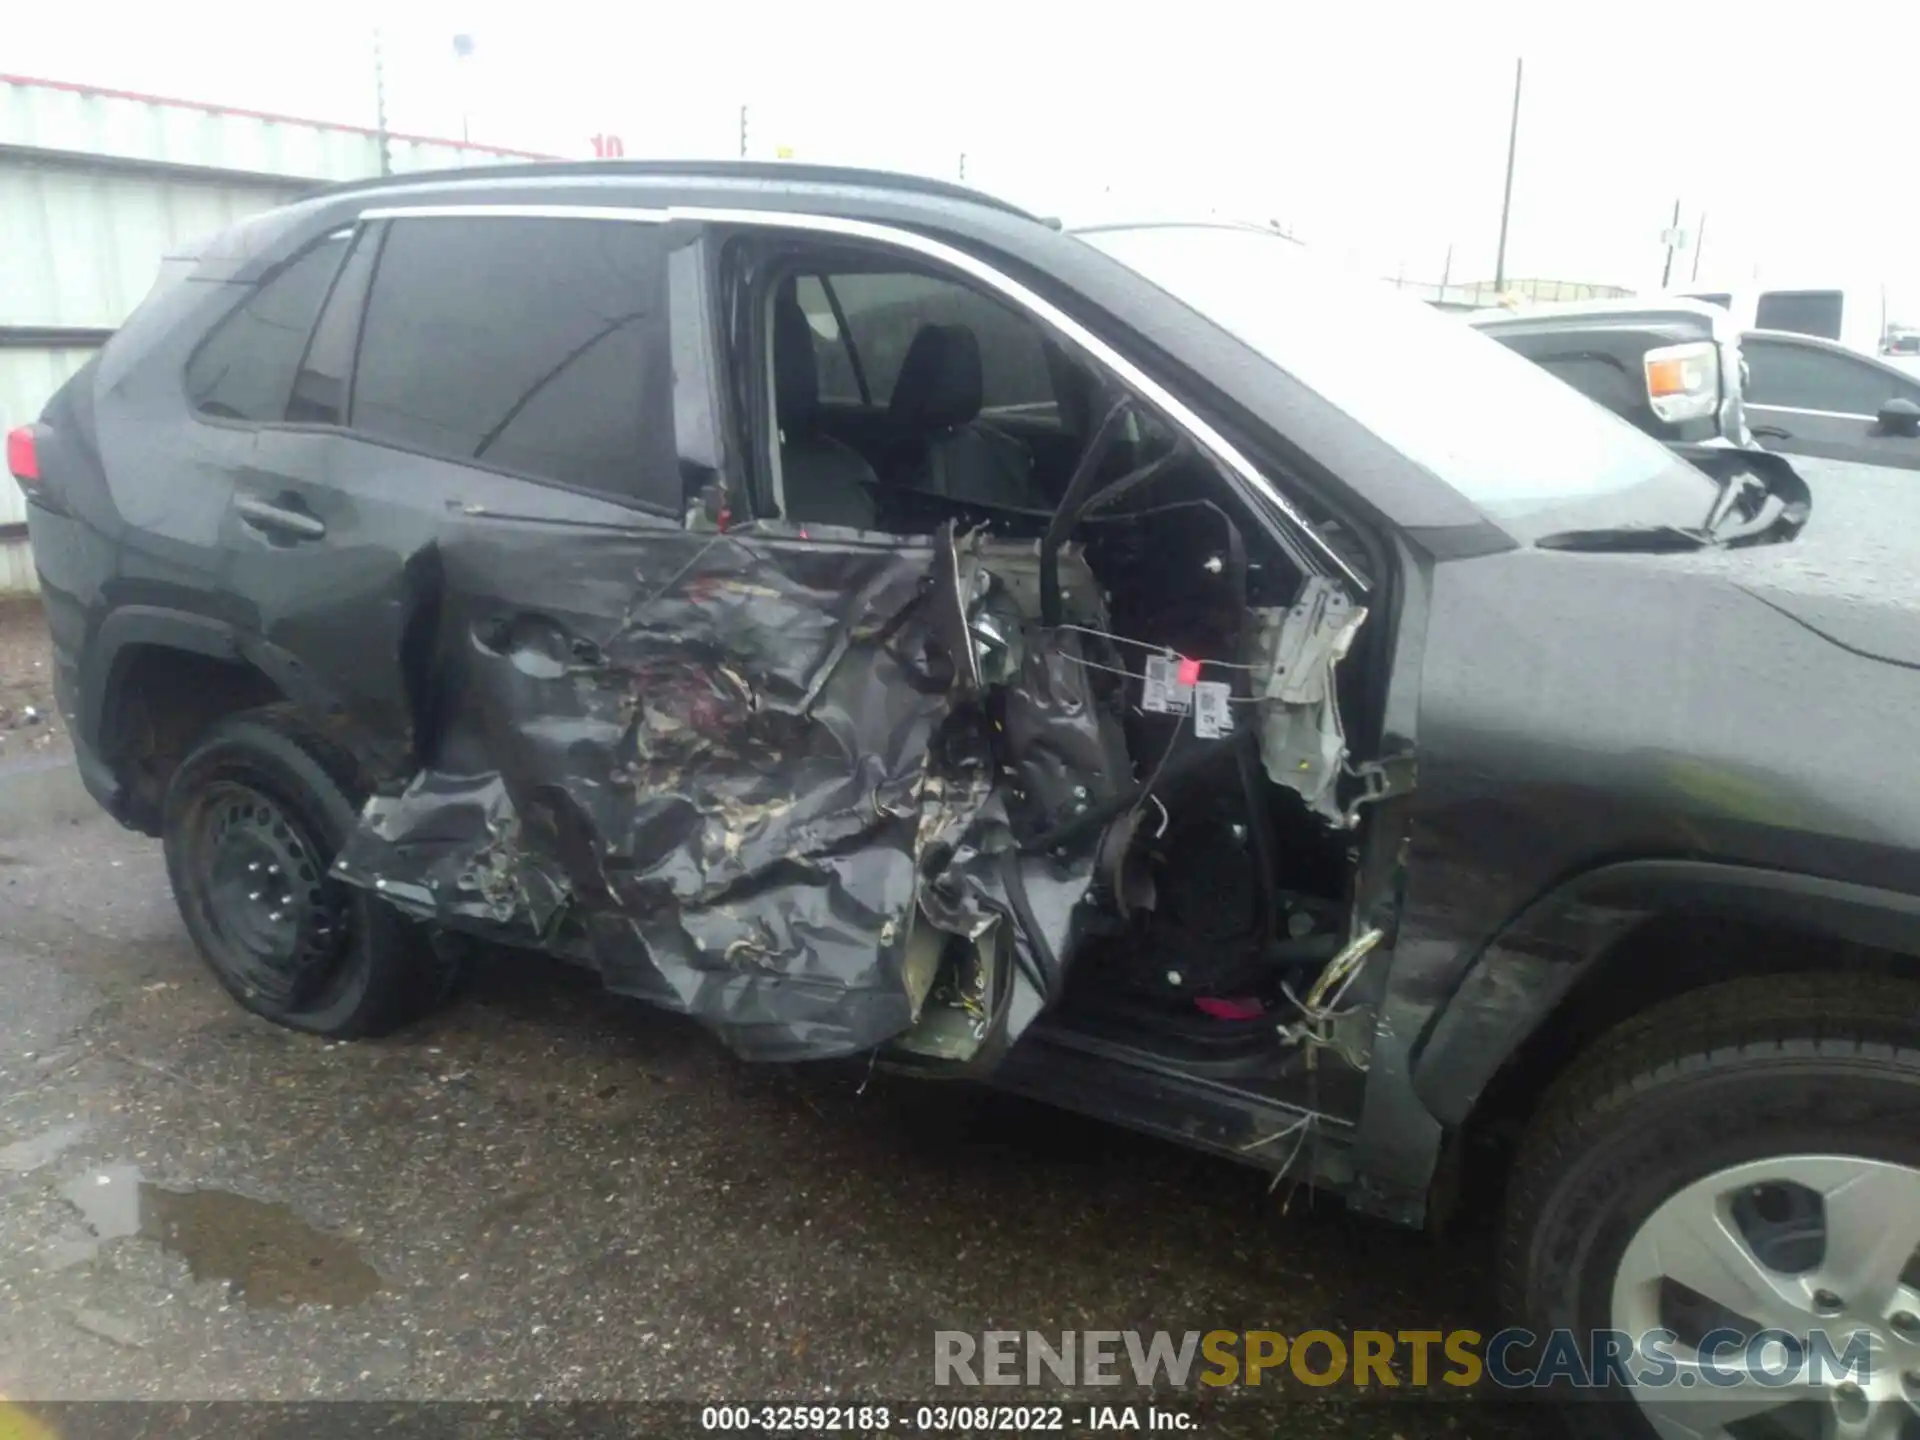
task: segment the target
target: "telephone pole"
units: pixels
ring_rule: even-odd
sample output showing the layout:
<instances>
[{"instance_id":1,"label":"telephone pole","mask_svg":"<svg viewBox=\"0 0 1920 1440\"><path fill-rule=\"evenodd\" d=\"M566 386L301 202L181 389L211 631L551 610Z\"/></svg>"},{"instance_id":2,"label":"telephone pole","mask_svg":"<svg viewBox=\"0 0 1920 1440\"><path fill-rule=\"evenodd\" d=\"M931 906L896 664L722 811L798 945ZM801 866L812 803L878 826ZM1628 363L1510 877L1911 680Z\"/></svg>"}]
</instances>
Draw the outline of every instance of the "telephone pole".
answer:
<instances>
[{"instance_id":1,"label":"telephone pole","mask_svg":"<svg viewBox=\"0 0 1920 1440\"><path fill-rule=\"evenodd\" d=\"M1506 252L1517 144L1517 132L1522 89L1523 59L1516 58L1515 79L1503 198L1500 221L1494 280L1496 293L1504 288Z\"/></svg>"},{"instance_id":2,"label":"telephone pole","mask_svg":"<svg viewBox=\"0 0 1920 1440\"><path fill-rule=\"evenodd\" d=\"M376 137L378 148L379 171L382 176L391 175L392 169L387 117L381 30L377 25L373 32L373 52L376 116Z\"/></svg>"},{"instance_id":3,"label":"telephone pole","mask_svg":"<svg viewBox=\"0 0 1920 1440\"><path fill-rule=\"evenodd\" d=\"M1661 286L1664 291L1670 283L1674 255L1680 239L1680 226L1681 201L1676 199L1671 223L1667 236L1666 256L1662 278Z\"/></svg>"},{"instance_id":4,"label":"telephone pole","mask_svg":"<svg viewBox=\"0 0 1920 1440\"><path fill-rule=\"evenodd\" d=\"M742 104L739 110L739 158L745 159L748 152L748 105Z\"/></svg>"}]
</instances>

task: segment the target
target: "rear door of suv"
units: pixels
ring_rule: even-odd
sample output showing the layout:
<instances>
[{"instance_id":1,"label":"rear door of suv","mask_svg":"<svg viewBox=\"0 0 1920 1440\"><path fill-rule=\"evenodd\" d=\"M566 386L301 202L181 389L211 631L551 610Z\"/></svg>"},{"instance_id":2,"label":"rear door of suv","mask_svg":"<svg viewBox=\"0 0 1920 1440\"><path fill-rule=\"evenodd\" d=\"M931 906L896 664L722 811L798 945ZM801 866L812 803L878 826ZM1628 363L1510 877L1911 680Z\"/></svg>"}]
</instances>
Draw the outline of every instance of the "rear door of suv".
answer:
<instances>
[{"instance_id":1,"label":"rear door of suv","mask_svg":"<svg viewBox=\"0 0 1920 1440\"><path fill-rule=\"evenodd\" d=\"M682 483L673 437L671 364L666 325L667 238L660 224L521 214L503 216L453 209L392 219L370 212L353 231L297 367L278 392L286 397L281 418L260 427L246 463L238 469L223 537L230 585L262 639L293 658L318 700L379 772L403 773L416 762L437 591L435 543L455 517L485 515L616 527L678 524Z\"/></svg>"}]
</instances>

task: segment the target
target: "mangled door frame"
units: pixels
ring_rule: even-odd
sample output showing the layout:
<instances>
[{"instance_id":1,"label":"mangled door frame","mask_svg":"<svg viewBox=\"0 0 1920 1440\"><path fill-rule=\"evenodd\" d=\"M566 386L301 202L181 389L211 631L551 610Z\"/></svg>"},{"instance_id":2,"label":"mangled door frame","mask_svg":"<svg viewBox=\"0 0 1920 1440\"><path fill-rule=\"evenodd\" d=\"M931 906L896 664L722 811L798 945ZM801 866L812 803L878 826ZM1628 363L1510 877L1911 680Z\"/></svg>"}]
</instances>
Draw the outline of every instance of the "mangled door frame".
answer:
<instances>
[{"instance_id":1,"label":"mangled door frame","mask_svg":"<svg viewBox=\"0 0 1920 1440\"><path fill-rule=\"evenodd\" d=\"M538 855L524 841L526 816L517 814L497 773L460 798L470 817L465 843L435 857L418 821L448 811L448 777L423 773L401 798L373 802L338 868L342 878L377 887L390 899L424 917L457 924L469 915L447 900L447 891L477 890L481 919L489 908L498 918L505 894L540 895L549 915L594 893L602 907L588 930L620 937L612 946L633 948L657 974L624 987L685 1009L710 1024L745 1054L788 1057L841 1053L876 1043L918 1016L925 959L909 953L917 920L943 910L941 930L975 939L1014 932L1014 949L1044 955L1060 940L1092 872L1092 853L1075 857L1056 874L1033 871L1025 885L1010 882L1025 859L1006 840L1002 823L996 843L980 844L982 817L993 831L998 818L986 815L996 798L990 777L976 765L969 776L902 769L903 755L890 752L891 799L880 808L894 838L872 849L867 861L883 871L906 859L913 869L904 911L889 918L875 909L868 943L839 937L840 950L858 957L862 943L874 944L885 1004L874 1008L863 1023L823 1023L817 987L795 1010L782 993L789 972L776 968L742 978L716 966L712 948L717 942L727 963L737 952L754 962L766 955L762 937L805 948L788 911L805 916L807 906L785 906L788 898L756 877L727 871L717 889L692 892L704 903L732 904L744 888L755 890L750 934L729 922L715 929L713 912L681 914L679 905L653 906L676 911L666 929L616 899L607 878L615 859L630 866L634 857L609 844L579 872L578 856L598 845L579 797L562 795L562 813L542 816L533 829L545 835L550 854ZM1327 602L1354 610L1367 585L1234 446L1175 396L1104 341L1021 284L962 251L922 235L842 217L764 211L685 207L650 210L596 207L490 206L482 207L385 207L365 218L402 218L415 214L473 213L650 222L807 232L904 251L990 291L1100 367L1213 461L1229 482L1244 485L1249 503L1277 512L1281 521L1271 532L1308 581L1296 611L1306 617L1304 628L1274 616L1268 654L1275 657L1296 652L1303 659L1323 633ZM506 629L479 647L520 673L488 684L518 686L526 676L565 679L577 689L603 682L609 668L633 693L601 715L581 714L581 724L599 723L607 738L616 733L605 721L617 711L627 729L615 745L626 746L628 760L606 765L588 788L605 791L607 778L631 767L634 716L648 713L646 686L658 678L657 654L621 670L608 657L624 645L630 656L656 637L659 617L646 610L666 593L650 591L644 603L638 597L625 609L620 625L594 638L566 634L542 623ZM850 619L851 629L827 638L808 671L776 676L782 700L719 661L693 680L696 687L735 692L707 704L704 715L731 705L740 717L764 712L812 721L811 709L858 645L861 664L878 664L905 625L913 625L896 605L902 595L900 566L858 562L858 554L884 550L920 554L930 575L953 556L952 544L877 546L845 537L845 554L871 574L875 595L896 606L896 612ZM707 561L708 572L699 578L709 599L724 592L729 605L748 592L775 597L767 614L781 615L780 599L817 593L817 577L801 573L834 542L826 536L803 540L799 550L777 521L758 535L703 536L697 531L636 533L625 552L653 546L668 569L684 564L671 578L673 584ZM1037 670L1018 678L1022 704L1053 705L1053 718L1041 717L1034 724L1078 726L1094 754L1100 747L1088 708L1073 689L1074 677L1086 675L1061 649L1033 656ZM1003 966L1000 998L990 1003L1013 1011L1009 1035L1056 996L1060 964L1035 963L1030 954L1024 964ZM817 828L832 835L815 874L831 872L844 900L851 844L865 843L846 814L837 812L823 817ZM752 838L739 829L739 795L721 795L704 813L710 828L706 849L736 855ZM450 571L472 577L489 569L466 562L490 553L495 572L509 564L496 534L476 538L471 555L449 554ZM948 861L943 869L958 881L936 905L922 870L935 845ZM1268 694L1282 705L1307 705L1331 715L1331 684L1323 683L1317 693ZM1336 724L1307 724L1301 744L1311 741L1324 757L1326 743L1340 743ZM1359 619L1355 614L1336 651L1315 656L1319 679L1325 682ZM415 865L411 878L397 874L396 857L409 843L414 860L426 856L440 867ZM1050 888L1049 921L1036 923L1031 895L1034 884ZM929 734L941 717L923 704L915 712L911 734ZM859 986L876 989L872 966L856 965ZM902 898L897 877L886 886L889 905L898 907ZM677 965L661 962L661 945L681 950ZM906 839L899 822L916 814L918 833ZM707 560L716 543L731 552L725 562ZM907 675L914 667L893 654L894 674ZM601 535L595 543L602 558L617 554ZM1327 797L1302 793L1311 805L1323 810ZM1314 675L1290 676L1296 690L1304 679L1311 693ZM548 701L522 698L538 716ZM683 719L664 717L671 730L685 731ZM541 579L529 574L525 583L536 593ZM806 970L817 957L808 954L795 969ZM816 919L834 910L814 905ZM674 595L662 603L679 605L684 597ZM1288 784L1287 775L1273 774L1277 783ZM549 774L540 788L554 790ZM611 966L601 963L612 984Z\"/></svg>"}]
</instances>

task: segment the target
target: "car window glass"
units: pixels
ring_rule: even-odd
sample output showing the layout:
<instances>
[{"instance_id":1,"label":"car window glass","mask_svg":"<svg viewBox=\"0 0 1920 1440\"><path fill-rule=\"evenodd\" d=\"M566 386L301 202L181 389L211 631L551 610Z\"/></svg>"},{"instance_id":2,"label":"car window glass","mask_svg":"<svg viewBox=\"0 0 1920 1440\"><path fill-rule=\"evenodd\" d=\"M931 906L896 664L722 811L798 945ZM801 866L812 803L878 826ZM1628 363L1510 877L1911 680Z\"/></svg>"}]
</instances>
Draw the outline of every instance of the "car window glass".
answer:
<instances>
[{"instance_id":1,"label":"car window glass","mask_svg":"<svg viewBox=\"0 0 1920 1440\"><path fill-rule=\"evenodd\" d=\"M1843 293L1836 290L1814 291L1773 291L1762 293L1757 300L1754 324L1760 329L1782 330L1836 340L1840 338L1843 307Z\"/></svg>"},{"instance_id":2,"label":"car window glass","mask_svg":"<svg viewBox=\"0 0 1920 1440\"><path fill-rule=\"evenodd\" d=\"M828 402L863 403L861 388L831 303L820 277L802 274L795 280L795 296L810 326L816 358L820 399Z\"/></svg>"},{"instance_id":3,"label":"car window glass","mask_svg":"<svg viewBox=\"0 0 1920 1440\"><path fill-rule=\"evenodd\" d=\"M189 400L200 413L216 417L264 423L281 420L303 349L348 241L346 234L326 237L262 282L248 299L226 317L193 356L185 369Z\"/></svg>"},{"instance_id":4,"label":"car window glass","mask_svg":"<svg viewBox=\"0 0 1920 1440\"><path fill-rule=\"evenodd\" d=\"M1745 397L1750 404L1873 416L1886 400L1909 392L1898 380L1870 364L1812 346L1761 340L1749 336L1742 346L1748 369Z\"/></svg>"},{"instance_id":5,"label":"car window glass","mask_svg":"<svg viewBox=\"0 0 1920 1440\"><path fill-rule=\"evenodd\" d=\"M840 304L875 406L887 405L908 350L921 328L929 324L961 324L973 331L981 346L983 410L1051 408L1055 398L1039 332L1030 320L975 291L945 279L909 273L852 272L828 276ZM809 311L820 355L823 398L834 398L828 387L829 363L819 323ZM859 398L844 354L838 360L850 398ZM803 310L809 304L802 290Z\"/></svg>"},{"instance_id":6,"label":"car window glass","mask_svg":"<svg viewBox=\"0 0 1920 1440\"><path fill-rule=\"evenodd\" d=\"M339 424L345 419L347 391L364 299L379 248L379 233L363 230L333 284L293 382L286 418L292 423Z\"/></svg>"},{"instance_id":7,"label":"car window glass","mask_svg":"<svg viewBox=\"0 0 1920 1440\"><path fill-rule=\"evenodd\" d=\"M655 226L583 219L453 218L396 221L386 238L371 289L353 384L351 424L355 430L412 448L678 510L682 491L673 440L672 363L667 334L664 250Z\"/></svg>"}]
</instances>

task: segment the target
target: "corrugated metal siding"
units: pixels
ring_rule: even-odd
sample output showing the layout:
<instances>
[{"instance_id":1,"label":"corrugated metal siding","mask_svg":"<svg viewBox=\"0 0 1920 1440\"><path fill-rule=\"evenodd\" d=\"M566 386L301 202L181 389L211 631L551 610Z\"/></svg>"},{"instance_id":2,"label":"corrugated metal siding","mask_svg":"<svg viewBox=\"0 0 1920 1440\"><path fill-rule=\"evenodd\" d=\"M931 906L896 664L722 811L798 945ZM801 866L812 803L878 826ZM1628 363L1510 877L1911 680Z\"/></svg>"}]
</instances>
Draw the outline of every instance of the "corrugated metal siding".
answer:
<instances>
[{"instance_id":1,"label":"corrugated metal siding","mask_svg":"<svg viewBox=\"0 0 1920 1440\"><path fill-rule=\"evenodd\" d=\"M164 255L330 181L361 179L381 172L379 139L364 130L0 75L0 328L112 329L120 325L148 291ZM94 352L90 348L0 345L0 432L38 416L50 394ZM394 172L479 165L539 155L390 135L387 156ZM0 593L37 588L25 539L0 533ZM25 519L24 498L8 477L0 476L0 531Z\"/></svg>"},{"instance_id":2,"label":"corrugated metal siding","mask_svg":"<svg viewBox=\"0 0 1920 1440\"><path fill-rule=\"evenodd\" d=\"M38 417L48 397L94 353L93 348L61 348L57 349L0 349L0 433ZM9 476L0 475L0 594L37 590L37 581L25 536L4 533L25 520L25 497Z\"/></svg>"},{"instance_id":3,"label":"corrugated metal siding","mask_svg":"<svg viewBox=\"0 0 1920 1440\"><path fill-rule=\"evenodd\" d=\"M37 592L38 588L31 552L24 538L0 538L0 595Z\"/></svg>"},{"instance_id":4,"label":"corrugated metal siding","mask_svg":"<svg viewBox=\"0 0 1920 1440\"><path fill-rule=\"evenodd\" d=\"M378 140L372 131L52 83L0 77L0 145L114 157L119 159L326 180L350 180L380 173ZM389 156L393 171L449 168L541 157L532 153L389 135Z\"/></svg>"},{"instance_id":5,"label":"corrugated metal siding","mask_svg":"<svg viewBox=\"0 0 1920 1440\"><path fill-rule=\"evenodd\" d=\"M37 418L51 394L96 352L91 348L72 347L55 349L0 349L0 433ZM9 476L0 488L0 526L24 520L24 498Z\"/></svg>"},{"instance_id":6,"label":"corrugated metal siding","mask_svg":"<svg viewBox=\"0 0 1920 1440\"><path fill-rule=\"evenodd\" d=\"M6 215L7 244L0 246L0 326L117 327L146 294L162 257L253 214L294 198L311 188L293 180L279 187L95 171L16 156L0 156L0 215Z\"/></svg>"}]
</instances>

